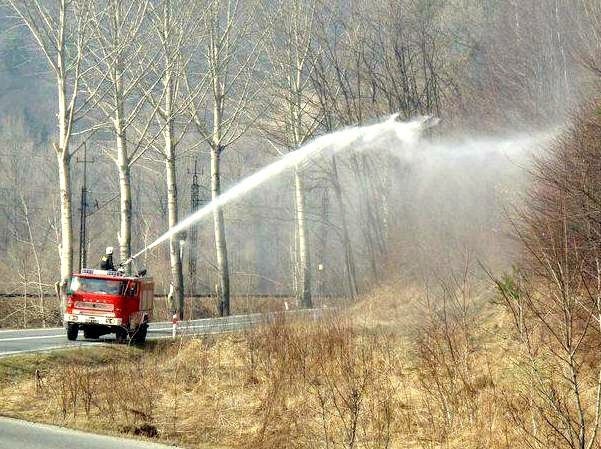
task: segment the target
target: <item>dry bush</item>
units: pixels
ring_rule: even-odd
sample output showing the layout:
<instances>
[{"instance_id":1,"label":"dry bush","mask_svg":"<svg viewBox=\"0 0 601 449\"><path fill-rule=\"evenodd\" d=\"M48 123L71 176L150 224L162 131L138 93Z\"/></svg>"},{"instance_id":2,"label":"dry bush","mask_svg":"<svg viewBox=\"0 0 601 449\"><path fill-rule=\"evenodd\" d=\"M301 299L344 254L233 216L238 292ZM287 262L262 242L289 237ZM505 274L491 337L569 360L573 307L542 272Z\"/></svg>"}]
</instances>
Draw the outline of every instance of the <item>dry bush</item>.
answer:
<instances>
[{"instance_id":1,"label":"dry bush","mask_svg":"<svg viewBox=\"0 0 601 449\"><path fill-rule=\"evenodd\" d=\"M525 262L521 265L534 275L546 276L545 266L549 261L565 259L565 263L574 268L573 272L584 281L596 283L598 271L598 256L601 243L601 100L597 100L586 107L574 119L574 123L558 137L547 153L537 158L536 165L533 170L534 184L529 193L527 207L521 214L518 221L518 235L524 246Z\"/></svg>"},{"instance_id":2,"label":"dry bush","mask_svg":"<svg viewBox=\"0 0 601 449\"><path fill-rule=\"evenodd\" d=\"M60 324L59 302L55 295L49 295L43 298L43 307L39 298L16 296L12 296L0 297L0 328L41 328L44 322L48 326L56 326Z\"/></svg>"},{"instance_id":3,"label":"dry bush","mask_svg":"<svg viewBox=\"0 0 601 449\"><path fill-rule=\"evenodd\" d=\"M49 421L73 426L144 434L149 428L162 438L193 446L203 442L238 447L268 448L275 447L388 448L398 439L403 406L398 393L403 372L394 342L385 335L358 333L348 318L333 318L323 322L310 322L277 320L240 336L186 340L165 344L144 353L130 349L106 362L69 360L63 363L60 370L48 370L39 386L30 380L22 385L39 404L44 404L43 413ZM23 390L7 390L1 394L23 395Z\"/></svg>"},{"instance_id":4,"label":"dry bush","mask_svg":"<svg viewBox=\"0 0 601 449\"><path fill-rule=\"evenodd\" d=\"M83 422L95 422L97 426L125 432L143 433L141 428L152 434L154 424L157 398L160 393L160 376L156 358L143 357L134 359L128 358L116 359L105 365L92 365L73 363L66 364L62 370L52 372L44 379L45 391L49 409L54 413L54 419L64 423L79 425Z\"/></svg>"},{"instance_id":5,"label":"dry bush","mask_svg":"<svg viewBox=\"0 0 601 449\"><path fill-rule=\"evenodd\" d=\"M392 343L385 335L358 333L349 319L336 317L313 325L276 322L248 337L247 378L257 385L263 385L263 393L259 398L260 421L257 434L249 441L249 447L316 447L347 448L362 447L389 448L398 433L399 407L396 379L401 373L400 361L391 347Z\"/></svg>"},{"instance_id":6,"label":"dry bush","mask_svg":"<svg viewBox=\"0 0 601 449\"><path fill-rule=\"evenodd\" d=\"M524 444L531 447L590 448L598 446L601 415L601 360L598 353L601 332L601 264L598 256L601 245L601 174L601 103L597 101L575 118L574 123L556 142L549 154L538 159L534 172L534 184L526 207L517 220L516 233L524 248L524 256L517 272L496 281L504 304L514 323L514 340L522 352L516 362L516 372L511 397L506 398L507 409L513 426L520 432Z\"/></svg>"},{"instance_id":7,"label":"dry bush","mask_svg":"<svg viewBox=\"0 0 601 449\"><path fill-rule=\"evenodd\" d=\"M416 397L416 421L422 447L503 447L501 440L506 437L505 433L495 422L502 418L504 411L498 401L497 385L501 380L503 366L490 362L500 348L490 342L491 323L480 290L475 288L465 275L451 284L443 284L440 292L436 297L427 296L424 302L422 319L417 326L419 330L415 342L415 367L418 393Z\"/></svg>"}]
</instances>

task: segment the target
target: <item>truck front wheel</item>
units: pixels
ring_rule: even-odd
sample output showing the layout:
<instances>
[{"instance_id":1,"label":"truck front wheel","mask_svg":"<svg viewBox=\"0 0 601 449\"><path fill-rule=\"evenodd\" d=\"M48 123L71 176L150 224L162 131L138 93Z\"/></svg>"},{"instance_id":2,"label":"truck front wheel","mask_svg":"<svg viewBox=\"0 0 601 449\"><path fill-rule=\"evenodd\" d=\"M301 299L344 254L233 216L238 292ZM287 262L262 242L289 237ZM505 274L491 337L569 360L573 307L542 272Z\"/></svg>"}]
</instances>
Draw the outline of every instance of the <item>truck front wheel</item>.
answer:
<instances>
[{"instance_id":1,"label":"truck front wheel","mask_svg":"<svg viewBox=\"0 0 601 449\"><path fill-rule=\"evenodd\" d=\"M68 340L73 341L77 339L79 328L77 324L72 323L68 323L67 326L67 336Z\"/></svg>"}]
</instances>

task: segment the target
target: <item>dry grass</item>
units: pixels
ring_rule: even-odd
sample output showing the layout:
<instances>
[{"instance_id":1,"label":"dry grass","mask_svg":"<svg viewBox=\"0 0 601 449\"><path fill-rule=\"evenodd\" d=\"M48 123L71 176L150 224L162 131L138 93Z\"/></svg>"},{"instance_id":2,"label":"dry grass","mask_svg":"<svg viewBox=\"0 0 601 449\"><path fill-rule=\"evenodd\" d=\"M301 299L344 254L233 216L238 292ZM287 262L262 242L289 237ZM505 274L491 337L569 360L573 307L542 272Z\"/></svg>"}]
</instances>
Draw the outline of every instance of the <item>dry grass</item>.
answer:
<instances>
[{"instance_id":1,"label":"dry grass","mask_svg":"<svg viewBox=\"0 0 601 449\"><path fill-rule=\"evenodd\" d=\"M0 413L103 432L116 432L144 435L190 447L273 448L458 448L519 448L519 432L507 421L507 401L515 396L521 373L514 371L510 356L516 351L504 342L499 310L471 292L460 288L446 292L445 301L437 302L423 290L387 288L350 308L349 312L317 322L288 321L281 319L241 334L161 343L142 350L120 346L0 360Z\"/></svg>"},{"instance_id":2,"label":"dry grass","mask_svg":"<svg viewBox=\"0 0 601 449\"><path fill-rule=\"evenodd\" d=\"M41 327L44 323L48 326L55 326L59 323L60 317L58 311L58 301L56 297L52 296L45 297L42 302L37 298L25 298L21 296L7 297L0 297L0 328L36 328Z\"/></svg>"},{"instance_id":3,"label":"dry grass","mask_svg":"<svg viewBox=\"0 0 601 449\"><path fill-rule=\"evenodd\" d=\"M0 384L0 394L3 399L0 413L30 419L95 430L157 434L162 439L193 447L209 444L231 447L308 447L327 440L335 447L353 445L353 440L367 439L381 442L394 439L394 411L399 407L396 378L402 371L393 350L394 342L379 336L355 334L349 321L339 319L325 323L275 322L241 336L230 336L219 339L199 339L162 344L145 353L129 348L113 348L62 354L37 360L32 356L9 362L2 370L4 379Z\"/></svg>"}]
</instances>

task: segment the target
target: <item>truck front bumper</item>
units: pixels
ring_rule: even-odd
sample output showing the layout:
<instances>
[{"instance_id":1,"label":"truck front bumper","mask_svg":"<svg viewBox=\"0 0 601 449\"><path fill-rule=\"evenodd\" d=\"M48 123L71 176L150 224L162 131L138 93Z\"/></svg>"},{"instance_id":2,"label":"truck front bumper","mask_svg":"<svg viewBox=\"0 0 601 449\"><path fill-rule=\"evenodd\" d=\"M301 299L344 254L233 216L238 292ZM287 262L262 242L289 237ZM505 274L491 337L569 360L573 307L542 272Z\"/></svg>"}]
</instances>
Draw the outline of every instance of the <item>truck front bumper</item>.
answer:
<instances>
[{"instance_id":1,"label":"truck front bumper","mask_svg":"<svg viewBox=\"0 0 601 449\"><path fill-rule=\"evenodd\" d=\"M66 313L64 316L64 322L67 323L90 324L95 324L113 326L122 326L122 318L109 317L103 316L92 315L78 314L70 314Z\"/></svg>"}]
</instances>

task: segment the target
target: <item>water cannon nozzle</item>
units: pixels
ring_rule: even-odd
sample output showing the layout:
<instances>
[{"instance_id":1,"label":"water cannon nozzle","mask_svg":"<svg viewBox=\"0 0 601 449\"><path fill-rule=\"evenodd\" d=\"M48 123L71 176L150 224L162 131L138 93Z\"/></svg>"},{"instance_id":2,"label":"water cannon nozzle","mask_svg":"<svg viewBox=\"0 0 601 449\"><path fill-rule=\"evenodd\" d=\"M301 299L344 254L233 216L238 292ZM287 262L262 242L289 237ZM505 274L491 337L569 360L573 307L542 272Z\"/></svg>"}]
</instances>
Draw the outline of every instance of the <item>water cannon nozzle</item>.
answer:
<instances>
[{"instance_id":1,"label":"water cannon nozzle","mask_svg":"<svg viewBox=\"0 0 601 449\"><path fill-rule=\"evenodd\" d=\"M132 256L120 264L120 266L124 267L128 265L134 261L135 257L136 256Z\"/></svg>"}]
</instances>

